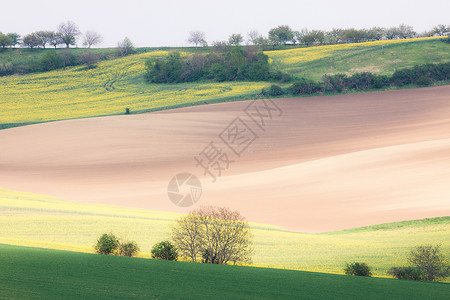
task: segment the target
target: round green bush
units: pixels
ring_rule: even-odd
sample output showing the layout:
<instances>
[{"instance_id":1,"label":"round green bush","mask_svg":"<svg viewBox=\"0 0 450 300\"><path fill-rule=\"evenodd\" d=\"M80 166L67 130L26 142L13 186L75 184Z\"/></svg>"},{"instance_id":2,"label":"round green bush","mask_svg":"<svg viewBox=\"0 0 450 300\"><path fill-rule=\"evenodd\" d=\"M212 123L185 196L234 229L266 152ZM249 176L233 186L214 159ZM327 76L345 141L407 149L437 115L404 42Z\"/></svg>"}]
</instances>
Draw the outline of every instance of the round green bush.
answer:
<instances>
[{"instance_id":1,"label":"round green bush","mask_svg":"<svg viewBox=\"0 0 450 300\"><path fill-rule=\"evenodd\" d=\"M422 86L426 86L431 84L431 82L429 78L424 76L420 76L415 82L415 84Z\"/></svg>"},{"instance_id":2,"label":"round green bush","mask_svg":"<svg viewBox=\"0 0 450 300\"><path fill-rule=\"evenodd\" d=\"M162 241L154 245L151 251L152 257L157 259L172 260L177 260L178 256L178 252L174 245L172 244L168 241Z\"/></svg>"},{"instance_id":3,"label":"round green bush","mask_svg":"<svg viewBox=\"0 0 450 300\"><path fill-rule=\"evenodd\" d=\"M370 267L365 263L353 262L355 263L348 264L344 270L346 275L361 276L366 276L370 277L372 274L370 270Z\"/></svg>"},{"instance_id":4,"label":"round green bush","mask_svg":"<svg viewBox=\"0 0 450 300\"><path fill-rule=\"evenodd\" d=\"M113 254L119 247L119 240L111 233L107 234L104 234L99 237L97 241L97 243L94 247L97 253L107 255Z\"/></svg>"},{"instance_id":5,"label":"round green bush","mask_svg":"<svg viewBox=\"0 0 450 300\"><path fill-rule=\"evenodd\" d=\"M131 257L137 254L137 253L140 249L137 244L136 242L132 241L130 242L122 242L119 247L119 251L120 255L125 256Z\"/></svg>"},{"instance_id":6,"label":"round green bush","mask_svg":"<svg viewBox=\"0 0 450 300\"><path fill-rule=\"evenodd\" d=\"M424 272L422 268L416 267L392 267L388 272L388 274L398 279L413 280L424 280Z\"/></svg>"},{"instance_id":7,"label":"round green bush","mask_svg":"<svg viewBox=\"0 0 450 300\"><path fill-rule=\"evenodd\" d=\"M276 85L271 85L267 93L270 96L279 96L284 94L283 90L280 86Z\"/></svg>"}]
</instances>

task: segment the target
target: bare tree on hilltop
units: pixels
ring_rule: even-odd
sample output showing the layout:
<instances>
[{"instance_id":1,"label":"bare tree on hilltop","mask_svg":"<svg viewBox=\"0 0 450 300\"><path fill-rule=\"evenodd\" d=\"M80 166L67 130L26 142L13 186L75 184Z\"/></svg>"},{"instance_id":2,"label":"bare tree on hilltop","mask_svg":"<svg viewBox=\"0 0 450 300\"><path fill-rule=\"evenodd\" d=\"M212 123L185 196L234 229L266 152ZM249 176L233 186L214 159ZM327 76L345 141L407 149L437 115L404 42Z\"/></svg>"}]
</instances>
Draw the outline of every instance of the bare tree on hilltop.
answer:
<instances>
[{"instance_id":1,"label":"bare tree on hilltop","mask_svg":"<svg viewBox=\"0 0 450 300\"><path fill-rule=\"evenodd\" d=\"M188 41L190 44L194 44L197 49L198 45L205 46L207 45L205 33L200 31L191 31L189 35Z\"/></svg>"},{"instance_id":2,"label":"bare tree on hilltop","mask_svg":"<svg viewBox=\"0 0 450 300\"><path fill-rule=\"evenodd\" d=\"M257 30L251 30L247 35L247 43L249 44L256 45L257 43L257 39L261 36Z\"/></svg>"},{"instance_id":3,"label":"bare tree on hilltop","mask_svg":"<svg viewBox=\"0 0 450 300\"><path fill-rule=\"evenodd\" d=\"M91 46L99 44L103 41L103 39L101 35L95 31L89 30L84 34L84 40L83 45L88 46L86 47L91 48Z\"/></svg>"},{"instance_id":4,"label":"bare tree on hilltop","mask_svg":"<svg viewBox=\"0 0 450 300\"><path fill-rule=\"evenodd\" d=\"M444 35L449 33L450 31L450 26L442 25L444 24L440 24L436 26L432 29L432 31L433 33L438 35L440 36L444 36Z\"/></svg>"},{"instance_id":5,"label":"bare tree on hilltop","mask_svg":"<svg viewBox=\"0 0 450 300\"><path fill-rule=\"evenodd\" d=\"M62 41L65 45L66 43L66 48L70 48L70 45L74 45L76 44L76 40L77 38L81 33L76 24L72 21L62 22L58 27L58 32L61 36Z\"/></svg>"}]
</instances>

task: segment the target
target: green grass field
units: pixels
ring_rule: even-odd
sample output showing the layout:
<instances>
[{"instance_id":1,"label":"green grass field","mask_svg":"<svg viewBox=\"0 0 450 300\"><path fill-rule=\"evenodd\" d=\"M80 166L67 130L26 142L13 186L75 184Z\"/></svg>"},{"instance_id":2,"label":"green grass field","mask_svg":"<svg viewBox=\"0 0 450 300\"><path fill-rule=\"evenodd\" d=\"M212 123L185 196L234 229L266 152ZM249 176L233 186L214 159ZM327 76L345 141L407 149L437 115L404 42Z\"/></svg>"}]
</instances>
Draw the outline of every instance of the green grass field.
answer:
<instances>
[{"instance_id":1,"label":"green grass field","mask_svg":"<svg viewBox=\"0 0 450 300\"><path fill-rule=\"evenodd\" d=\"M127 107L135 113L216 102L253 99L260 93L262 88L269 86L269 82L203 82L179 84L148 84L144 79L144 62L149 58L163 57L169 54L167 50L144 49L142 53L122 58L103 61L99 63L97 68L88 70L83 66L79 66L48 72L0 78L0 129L42 122L88 117L124 114ZM450 62L450 45L433 38L422 39L398 40L311 47L266 52L274 67L291 73L297 76L304 76L317 79L326 74L339 72L350 73L365 71L386 74L392 74L395 68L410 67L414 65L429 62ZM192 49L186 49L185 54L189 55ZM73 49L80 52L86 49Z\"/></svg>"},{"instance_id":2,"label":"green grass field","mask_svg":"<svg viewBox=\"0 0 450 300\"><path fill-rule=\"evenodd\" d=\"M0 297L8 299L98 299L102 298L123 299L141 298L174 299L388 299L444 299L450 292L450 285L441 283L418 282L390 279L358 277L296 271L259 268L164 261L90 254L44 249L0 245Z\"/></svg>"},{"instance_id":3,"label":"green grass field","mask_svg":"<svg viewBox=\"0 0 450 300\"><path fill-rule=\"evenodd\" d=\"M53 49L59 54L64 53L66 49L60 48L56 49L56 50L51 47L47 47L47 49L37 48L39 49L17 48L9 48L0 50L0 64L11 63L13 66L25 68L31 63L39 61L44 55L48 51ZM75 56L78 57L86 53L89 53L103 56L106 58L111 57L118 51L114 48L95 48L90 49L74 48L70 48L70 52Z\"/></svg>"},{"instance_id":4,"label":"green grass field","mask_svg":"<svg viewBox=\"0 0 450 300\"><path fill-rule=\"evenodd\" d=\"M348 75L358 72L370 72L378 74L388 75L393 74L396 69L405 68L410 68L418 64L437 63L442 63L450 61L450 44L434 38L429 38L425 39L416 39L383 41L325 46L313 47L288 50L265 52L272 60L274 65L279 69L289 73L297 77L304 77L319 81L323 75L328 74L344 73Z\"/></svg>"},{"instance_id":5,"label":"green grass field","mask_svg":"<svg viewBox=\"0 0 450 300\"><path fill-rule=\"evenodd\" d=\"M111 206L81 204L46 196L0 189L0 243L9 245L0 245L0 298L38 299L59 298L167 298L247 298L288 299L301 297L307 299L443 299L449 292L449 284L401 281L382 278L360 278L314 272L342 274L346 263L356 261L368 263L376 277L387 277L386 271L393 266L405 266L408 253L412 247L427 243L440 244L446 256L450 255L450 217L445 217L376 225L330 233L310 234L291 232L276 226L251 223L255 249L253 260L255 266L273 269L195 264L180 262L166 262L146 259L154 243L170 238L170 225L179 214ZM169 84L147 84L143 78L145 59L166 56L168 52L148 49L137 55L100 62L97 68L88 70L80 66L50 72L0 78L0 129L41 122L106 115L123 114L128 107L134 113L191 105L254 98L269 82L248 82ZM295 75L318 79L324 74L368 71L390 75L396 68L409 67L421 63L450 61L449 45L432 39L416 41L391 41L387 43L366 43L316 47L267 52L274 66ZM136 241L141 248L140 258L108 257L92 254L96 239L104 232L112 232L121 238ZM12 50L8 55L0 52L0 57L21 64L31 57L15 57ZM44 50L40 50L32 55L41 55ZM49 249L27 248L40 247Z\"/></svg>"},{"instance_id":6,"label":"green grass field","mask_svg":"<svg viewBox=\"0 0 450 300\"><path fill-rule=\"evenodd\" d=\"M13 66L18 67L26 68L30 63L39 61L47 51L55 50L59 54L63 54L67 52L67 48L59 48L55 49L48 45L46 49L40 48L29 49L29 48L0 48L0 64L11 63ZM92 54L99 55L101 59L111 59L116 57L117 48L70 48L69 50L76 58L88 53ZM137 54L158 50L179 50L191 52L200 52L207 51L207 48L198 48L198 49L186 47L182 48L172 47L140 47L135 50Z\"/></svg>"},{"instance_id":7,"label":"green grass field","mask_svg":"<svg viewBox=\"0 0 450 300\"><path fill-rule=\"evenodd\" d=\"M450 217L437 218L377 225L364 228L323 234L309 234L287 231L275 226L263 224L251 223L255 252L253 256L253 264L259 266L303 270L343 274L346 262L363 261L371 265L375 276L387 277L386 271L393 266L402 266L407 264L406 258L411 248L424 243L442 243L444 253L450 254L450 242L448 238L450 229ZM170 224L180 215L173 213L149 211L145 210L101 205L90 205L71 202L46 196L0 189L0 243L86 252L94 253L93 246L100 234L111 231L120 237L136 241L141 248L141 257L148 257L152 246L161 240L170 239Z\"/></svg>"}]
</instances>

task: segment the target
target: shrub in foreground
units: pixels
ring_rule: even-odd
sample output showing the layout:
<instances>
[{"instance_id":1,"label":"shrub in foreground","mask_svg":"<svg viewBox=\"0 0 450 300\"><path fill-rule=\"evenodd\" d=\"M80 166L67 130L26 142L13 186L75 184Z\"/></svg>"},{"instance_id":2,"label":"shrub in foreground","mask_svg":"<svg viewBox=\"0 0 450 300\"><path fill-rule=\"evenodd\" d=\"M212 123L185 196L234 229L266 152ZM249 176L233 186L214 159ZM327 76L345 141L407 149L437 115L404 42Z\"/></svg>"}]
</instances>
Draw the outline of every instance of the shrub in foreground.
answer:
<instances>
[{"instance_id":1,"label":"shrub in foreground","mask_svg":"<svg viewBox=\"0 0 450 300\"><path fill-rule=\"evenodd\" d=\"M140 249L137 244L136 242L132 241L130 242L124 242L120 243L119 248L119 254L123 256L126 256L131 257L137 254L137 253Z\"/></svg>"},{"instance_id":2,"label":"shrub in foreground","mask_svg":"<svg viewBox=\"0 0 450 300\"><path fill-rule=\"evenodd\" d=\"M0 76L5 76L14 74L14 70L13 65L9 62L2 64L1 62L0 65Z\"/></svg>"},{"instance_id":3,"label":"shrub in foreground","mask_svg":"<svg viewBox=\"0 0 450 300\"><path fill-rule=\"evenodd\" d=\"M271 85L267 90L265 89L262 90L262 92L264 95L273 96L271 97L279 96L284 94L283 90L280 86L276 85Z\"/></svg>"},{"instance_id":4,"label":"shrub in foreground","mask_svg":"<svg viewBox=\"0 0 450 300\"><path fill-rule=\"evenodd\" d=\"M154 245L151 251L152 257L157 259L172 260L177 260L178 256L178 252L174 245L172 244L168 241L162 241Z\"/></svg>"},{"instance_id":5,"label":"shrub in foreground","mask_svg":"<svg viewBox=\"0 0 450 300\"><path fill-rule=\"evenodd\" d=\"M422 268L414 267L392 267L388 272L388 274L398 279L413 280L423 280L424 278L424 272Z\"/></svg>"},{"instance_id":6,"label":"shrub in foreground","mask_svg":"<svg viewBox=\"0 0 450 300\"><path fill-rule=\"evenodd\" d=\"M320 83L315 82L311 80L304 78L300 78L292 84L289 88L290 93L294 95L298 95L311 94L321 91L321 87Z\"/></svg>"},{"instance_id":7,"label":"shrub in foreground","mask_svg":"<svg viewBox=\"0 0 450 300\"><path fill-rule=\"evenodd\" d=\"M94 247L97 253L107 255L113 254L119 247L119 241L116 236L111 233L107 234L105 233L98 238L97 243Z\"/></svg>"},{"instance_id":8,"label":"shrub in foreground","mask_svg":"<svg viewBox=\"0 0 450 300\"><path fill-rule=\"evenodd\" d=\"M95 246L96 253L107 255L117 255L126 256L130 257L135 255L140 250L136 242L132 241L120 241L114 234L110 233L106 234L106 233L99 237Z\"/></svg>"},{"instance_id":9,"label":"shrub in foreground","mask_svg":"<svg viewBox=\"0 0 450 300\"><path fill-rule=\"evenodd\" d=\"M370 267L365 263L354 262L354 263L347 264L346 268L344 270L346 275L361 276L366 276L370 277L372 274L370 270Z\"/></svg>"}]
</instances>

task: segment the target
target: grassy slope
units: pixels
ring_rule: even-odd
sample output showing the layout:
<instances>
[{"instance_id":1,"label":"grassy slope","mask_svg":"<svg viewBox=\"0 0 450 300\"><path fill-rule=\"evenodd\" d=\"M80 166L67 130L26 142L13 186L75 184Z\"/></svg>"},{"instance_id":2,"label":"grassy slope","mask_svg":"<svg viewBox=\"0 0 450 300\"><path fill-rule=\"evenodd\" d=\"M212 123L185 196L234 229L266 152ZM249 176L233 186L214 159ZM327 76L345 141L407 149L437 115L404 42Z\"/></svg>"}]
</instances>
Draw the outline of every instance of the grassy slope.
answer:
<instances>
[{"instance_id":1,"label":"grassy slope","mask_svg":"<svg viewBox=\"0 0 450 300\"><path fill-rule=\"evenodd\" d=\"M52 250L0 245L0 263L2 267L0 273L0 295L7 298L28 299L46 299L50 298L69 299L129 298L200 299L292 299L297 298L312 299L443 299L450 291L450 284L417 282L389 279L354 277L328 274L258 268L199 264L96 255Z\"/></svg>"},{"instance_id":2,"label":"grassy slope","mask_svg":"<svg viewBox=\"0 0 450 300\"><path fill-rule=\"evenodd\" d=\"M295 49L282 51L271 51L266 53L272 59L273 63L277 68L290 73L297 77L305 77L318 80L325 74L331 74L342 73L351 74L357 72L370 72L387 75L392 74L396 69L403 68L408 68L418 64L446 62L450 61L450 44L441 41L435 38L428 38L424 39L419 39L380 41L364 43L345 44L337 45Z\"/></svg>"},{"instance_id":3,"label":"grassy slope","mask_svg":"<svg viewBox=\"0 0 450 300\"><path fill-rule=\"evenodd\" d=\"M26 66L33 62L39 61L47 51L56 49L47 46L47 49L37 48L33 49L25 48L12 48L0 49L0 64L9 63L13 64L13 66ZM117 52L117 48L93 48L89 49L85 48L70 48L70 52L77 57L87 53L95 54L105 58L113 58ZM160 47L143 47L135 49L137 53L143 53L158 50L168 50L173 49L194 52L199 52L203 50L203 48L197 48L199 49L192 48ZM59 54L63 54L68 50L65 48L57 48L56 51Z\"/></svg>"},{"instance_id":4,"label":"grassy slope","mask_svg":"<svg viewBox=\"0 0 450 300\"><path fill-rule=\"evenodd\" d=\"M18 67L19 66L25 67L33 62L39 61L44 55L48 50L56 50L51 47L47 47L47 49L38 49L18 48L14 48L0 49L0 64L6 63L10 63L14 66ZM70 52L77 57L86 53L90 53L108 57L113 56L117 50L114 48L96 48L88 49L74 48L70 48ZM64 53L68 49L62 48L56 49L57 53Z\"/></svg>"},{"instance_id":5,"label":"grassy slope","mask_svg":"<svg viewBox=\"0 0 450 300\"><path fill-rule=\"evenodd\" d=\"M168 51L151 51L119 59L100 62L95 70L86 70L80 66L44 73L0 78L0 129L40 122L106 115L123 114L126 107L130 108L132 113L171 108L175 107L213 102L252 98L262 90L268 83L254 82L202 83L176 84L147 84L144 80L144 61L148 58L166 56ZM329 72L351 72L367 70L386 74L392 73L394 67L405 67L431 61L442 62L450 60L449 44L426 38L415 42L400 40L313 47L267 52L274 66L286 71L293 72L298 76L307 76L316 79ZM333 70L329 65L332 60ZM192 48L185 51L192 52Z\"/></svg>"},{"instance_id":6,"label":"grassy slope","mask_svg":"<svg viewBox=\"0 0 450 300\"><path fill-rule=\"evenodd\" d=\"M159 212L101 205L89 205L70 202L49 197L0 189L0 243L88 252L93 252L93 245L100 234L111 231L120 236L136 241L141 247L143 257L147 257L153 244L161 240L170 238L170 224L178 215L173 213ZM444 251L450 252L450 241L448 237L450 229L450 217L444 217L420 221L412 221L379 225L361 229L322 234L307 234L285 231L275 226L252 223L255 250L253 261L255 265L261 266L335 273L341 273L346 262L357 260L366 262L373 267L374 274L378 276L386 276L386 271L391 267L407 264L406 257L411 247L424 243L442 243Z\"/></svg>"}]
</instances>

